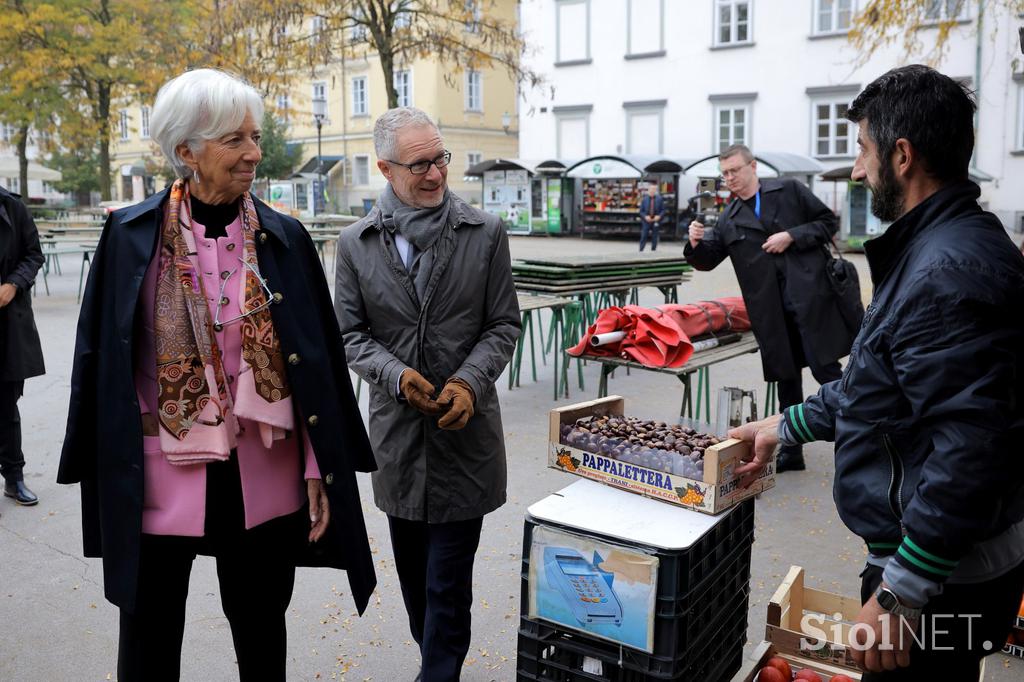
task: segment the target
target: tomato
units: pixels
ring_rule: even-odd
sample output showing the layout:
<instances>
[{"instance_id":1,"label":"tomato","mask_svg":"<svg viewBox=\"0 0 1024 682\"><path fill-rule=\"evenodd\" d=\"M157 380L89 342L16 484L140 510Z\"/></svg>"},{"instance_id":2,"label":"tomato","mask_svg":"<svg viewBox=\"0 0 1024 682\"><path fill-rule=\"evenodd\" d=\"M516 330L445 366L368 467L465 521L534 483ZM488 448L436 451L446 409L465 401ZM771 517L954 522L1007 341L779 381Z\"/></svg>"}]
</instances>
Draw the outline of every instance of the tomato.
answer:
<instances>
[{"instance_id":1,"label":"tomato","mask_svg":"<svg viewBox=\"0 0 1024 682\"><path fill-rule=\"evenodd\" d=\"M854 680L848 676L843 674L839 674L831 678L830 682L854 682Z\"/></svg>"},{"instance_id":2,"label":"tomato","mask_svg":"<svg viewBox=\"0 0 1024 682\"><path fill-rule=\"evenodd\" d=\"M774 656L766 661L766 666L769 666L779 670L787 681L792 680L793 674L791 667L787 661L777 656Z\"/></svg>"},{"instance_id":3,"label":"tomato","mask_svg":"<svg viewBox=\"0 0 1024 682\"><path fill-rule=\"evenodd\" d=\"M789 678L784 677L782 672L775 668L767 665L761 669L756 678L757 682L791 682Z\"/></svg>"},{"instance_id":4,"label":"tomato","mask_svg":"<svg viewBox=\"0 0 1024 682\"><path fill-rule=\"evenodd\" d=\"M820 675L814 671L809 669L803 669L797 672L794 679L809 682L822 682L822 679Z\"/></svg>"}]
</instances>

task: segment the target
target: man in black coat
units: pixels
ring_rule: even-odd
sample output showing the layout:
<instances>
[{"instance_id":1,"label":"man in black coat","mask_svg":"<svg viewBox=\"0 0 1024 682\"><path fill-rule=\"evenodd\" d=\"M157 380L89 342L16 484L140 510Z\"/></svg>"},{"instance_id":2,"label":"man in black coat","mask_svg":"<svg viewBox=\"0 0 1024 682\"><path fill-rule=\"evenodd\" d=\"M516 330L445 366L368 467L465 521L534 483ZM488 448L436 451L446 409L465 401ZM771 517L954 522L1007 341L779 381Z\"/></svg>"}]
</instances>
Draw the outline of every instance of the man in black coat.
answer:
<instances>
[{"instance_id":1,"label":"man in black coat","mask_svg":"<svg viewBox=\"0 0 1024 682\"><path fill-rule=\"evenodd\" d=\"M32 311L30 289L44 260L35 223L18 196L0 187L0 472L5 480L4 495L14 499L18 504L28 506L38 504L38 498L23 481L24 456L22 452L21 425L17 403L23 392L24 380L45 373L41 346Z\"/></svg>"},{"instance_id":2,"label":"man in black coat","mask_svg":"<svg viewBox=\"0 0 1024 682\"><path fill-rule=\"evenodd\" d=\"M689 263L698 270L711 270L727 257L731 258L760 350L765 381L777 381L780 410L803 401L801 369L808 365L815 379L822 384L838 379L842 373L838 360L849 353L856 330L845 323L825 270L830 257L827 246L837 229L837 218L804 184L792 179L758 179L756 159L745 145L732 145L719 155L722 177L734 196L713 231L696 221L691 223L684 253ZM805 466L800 445L783 447L777 459L777 471L803 470Z\"/></svg>"}]
</instances>

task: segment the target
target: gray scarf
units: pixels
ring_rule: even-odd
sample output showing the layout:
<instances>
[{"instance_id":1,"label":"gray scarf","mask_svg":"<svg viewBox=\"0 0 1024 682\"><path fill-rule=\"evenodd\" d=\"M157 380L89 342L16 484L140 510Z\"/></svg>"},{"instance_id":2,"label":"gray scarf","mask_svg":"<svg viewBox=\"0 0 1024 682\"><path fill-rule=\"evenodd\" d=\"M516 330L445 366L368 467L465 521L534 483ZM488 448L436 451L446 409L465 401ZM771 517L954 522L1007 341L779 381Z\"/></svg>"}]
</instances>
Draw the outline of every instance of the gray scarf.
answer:
<instances>
[{"instance_id":1,"label":"gray scarf","mask_svg":"<svg viewBox=\"0 0 1024 682\"><path fill-rule=\"evenodd\" d=\"M378 205L381 211L384 227L390 231L398 230L401 235L421 252L428 251L438 239L447 223L452 201L450 192L446 189L442 202L438 206L431 208L413 208L402 203L389 183L378 199Z\"/></svg>"}]
</instances>

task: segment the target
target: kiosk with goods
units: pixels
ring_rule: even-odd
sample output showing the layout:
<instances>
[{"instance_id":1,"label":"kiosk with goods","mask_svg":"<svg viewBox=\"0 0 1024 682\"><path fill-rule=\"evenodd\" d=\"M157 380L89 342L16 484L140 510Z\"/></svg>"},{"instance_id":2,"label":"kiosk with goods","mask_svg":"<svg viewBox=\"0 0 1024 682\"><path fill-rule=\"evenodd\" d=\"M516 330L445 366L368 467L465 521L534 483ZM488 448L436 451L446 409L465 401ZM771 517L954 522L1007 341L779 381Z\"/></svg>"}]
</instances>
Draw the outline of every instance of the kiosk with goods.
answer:
<instances>
[{"instance_id":1,"label":"kiosk with goods","mask_svg":"<svg viewBox=\"0 0 1024 682\"><path fill-rule=\"evenodd\" d=\"M651 182L656 183L665 205L665 218L660 231L661 239L675 237L679 205L678 190L686 161L662 158L627 155L604 155L585 159L565 169L565 177L576 181L581 220L580 232L585 235L591 234L613 236L639 237L641 228L639 211L641 200Z\"/></svg>"},{"instance_id":2,"label":"kiosk with goods","mask_svg":"<svg viewBox=\"0 0 1024 682\"><path fill-rule=\"evenodd\" d=\"M523 234L559 234L570 231L572 193L572 183L565 182L562 177L567 163L554 159L539 161L497 158L485 160L467 169L465 177L481 179L482 205L484 210L501 218L509 232Z\"/></svg>"}]
</instances>

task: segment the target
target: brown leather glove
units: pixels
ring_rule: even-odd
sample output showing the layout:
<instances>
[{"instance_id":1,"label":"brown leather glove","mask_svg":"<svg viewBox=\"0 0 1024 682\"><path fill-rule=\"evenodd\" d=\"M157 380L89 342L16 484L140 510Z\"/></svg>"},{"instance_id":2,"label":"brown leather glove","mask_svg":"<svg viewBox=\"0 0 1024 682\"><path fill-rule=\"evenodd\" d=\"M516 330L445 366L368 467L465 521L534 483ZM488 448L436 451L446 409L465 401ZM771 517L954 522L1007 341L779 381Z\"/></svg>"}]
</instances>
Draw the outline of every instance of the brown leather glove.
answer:
<instances>
[{"instance_id":1,"label":"brown leather glove","mask_svg":"<svg viewBox=\"0 0 1024 682\"><path fill-rule=\"evenodd\" d=\"M441 414L444 410L433 398L435 387L418 372L410 367L402 371L399 383L399 390L408 403L423 414L430 416Z\"/></svg>"},{"instance_id":2,"label":"brown leather glove","mask_svg":"<svg viewBox=\"0 0 1024 682\"><path fill-rule=\"evenodd\" d=\"M464 428L474 413L475 394L469 384L460 378L454 377L447 382L436 401L443 408L447 405L447 413L438 420L438 428L449 430L458 430Z\"/></svg>"}]
</instances>

